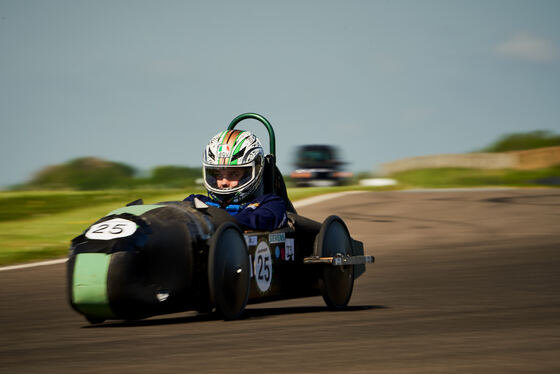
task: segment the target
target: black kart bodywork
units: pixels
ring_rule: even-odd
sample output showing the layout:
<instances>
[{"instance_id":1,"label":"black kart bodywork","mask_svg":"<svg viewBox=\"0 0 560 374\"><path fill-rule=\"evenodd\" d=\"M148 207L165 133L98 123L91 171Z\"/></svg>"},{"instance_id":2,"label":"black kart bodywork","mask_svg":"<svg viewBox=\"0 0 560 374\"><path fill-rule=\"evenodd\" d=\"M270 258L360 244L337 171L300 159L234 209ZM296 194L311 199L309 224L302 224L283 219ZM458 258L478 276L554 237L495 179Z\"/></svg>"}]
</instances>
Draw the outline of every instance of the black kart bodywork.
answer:
<instances>
[{"instance_id":1,"label":"black kart bodywork","mask_svg":"<svg viewBox=\"0 0 560 374\"><path fill-rule=\"evenodd\" d=\"M365 270L365 263L374 262L373 256L364 256L362 243L352 239L342 219L333 215L320 223L298 215L287 196L283 180L274 162L274 133L268 121L258 114L248 113L235 118L229 128L248 118L257 119L267 126L270 136L271 155L267 155L265 169L265 192L274 192L283 197L288 208L289 226L275 231L242 231L231 216L224 210L207 205L197 200L190 202L177 201L146 205L140 200L112 212L100 219L72 241L67 268L68 298L72 307L94 324L109 319L134 320L156 315L192 310L203 312L217 311L226 319L238 319L247 304L309 296L322 295L328 306L337 309L344 308L349 302L354 282Z\"/></svg>"}]
</instances>

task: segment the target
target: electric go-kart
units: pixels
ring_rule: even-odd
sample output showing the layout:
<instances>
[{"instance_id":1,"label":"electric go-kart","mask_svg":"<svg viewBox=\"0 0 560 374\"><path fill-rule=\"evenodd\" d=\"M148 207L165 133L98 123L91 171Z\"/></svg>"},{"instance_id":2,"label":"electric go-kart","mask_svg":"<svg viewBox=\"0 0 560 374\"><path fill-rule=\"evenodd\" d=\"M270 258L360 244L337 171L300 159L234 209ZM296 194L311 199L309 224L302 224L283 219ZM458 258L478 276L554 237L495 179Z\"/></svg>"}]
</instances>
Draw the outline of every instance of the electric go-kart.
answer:
<instances>
[{"instance_id":1,"label":"electric go-kart","mask_svg":"<svg viewBox=\"0 0 560 374\"><path fill-rule=\"evenodd\" d=\"M241 315L247 304L309 296L321 295L329 308L342 309L347 305L351 296L354 281L365 271L365 264L375 261L373 256L364 256L363 243L352 239L343 220L336 216L327 217L322 224L298 215L288 197L283 179L275 163L275 137L271 124L263 117L254 113L246 113L235 118L229 125L228 131L244 119L256 119L266 126L269 134L270 154L266 156L263 176L265 193L273 192L285 199L289 221L288 227L272 231L242 231L229 214L221 209L207 205L197 200L193 202L173 201L147 205L138 200L111 212L94 223L81 234L72 240L67 267L68 296L71 306L91 323L99 323L109 319L133 320L163 314L194 310L201 312L217 311L224 319L236 319Z\"/></svg>"}]
</instances>

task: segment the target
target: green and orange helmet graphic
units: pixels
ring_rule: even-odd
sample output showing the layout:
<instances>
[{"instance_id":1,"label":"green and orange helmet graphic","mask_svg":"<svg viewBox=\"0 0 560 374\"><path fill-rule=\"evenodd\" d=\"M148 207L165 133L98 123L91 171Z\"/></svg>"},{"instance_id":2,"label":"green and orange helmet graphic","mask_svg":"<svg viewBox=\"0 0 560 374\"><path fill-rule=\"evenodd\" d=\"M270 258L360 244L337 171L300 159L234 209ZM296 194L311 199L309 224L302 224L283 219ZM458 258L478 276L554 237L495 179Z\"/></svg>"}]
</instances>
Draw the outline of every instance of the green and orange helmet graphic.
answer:
<instances>
[{"instance_id":1,"label":"green and orange helmet graphic","mask_svg":"<svg viewBox=\"0 0 560 374\"><path fill-rule=\"evenodd\" d=\"M203 157L203 175L205 185L211 198L223 204L238 204L246 202L253 196L261 184L264 161L264 154L262 145L258 138L249 131L237 130L226 130L214 136L207 145ZM235 182L225 187L221 181L224 178L234 179Z\"/></svg>"}]
</instances>

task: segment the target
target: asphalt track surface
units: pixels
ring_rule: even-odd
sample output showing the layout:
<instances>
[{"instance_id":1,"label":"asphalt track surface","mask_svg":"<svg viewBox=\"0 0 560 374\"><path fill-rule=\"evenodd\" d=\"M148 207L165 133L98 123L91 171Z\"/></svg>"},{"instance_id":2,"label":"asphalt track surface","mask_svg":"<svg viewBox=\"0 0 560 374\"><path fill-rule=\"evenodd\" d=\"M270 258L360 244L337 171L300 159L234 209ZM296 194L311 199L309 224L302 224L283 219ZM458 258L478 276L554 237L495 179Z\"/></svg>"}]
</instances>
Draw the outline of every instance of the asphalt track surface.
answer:
<instances>
[{"instance_id":1,"label":"asphalt track surface","mask_svg":"<svg viewBox=\"0 0 560 374\"><path fill-rule=\"evenodd\" d=\"M488 191L367 192L354 194L301 208L299 213L320 221L330 214L337 214L346 221L354 237L365 242L366 253L375 255L376 261L356 283L349 309L337 312L327 310L319 297L248 306L244 319L226 322L213 315L197 315L193 312L156 317L136 322L115 321L93 326L70 309L65 298L65 266L57 265L0 272L0 373L378 373L560 373L560 189L514 189Z\"/></svg>"}]
</instances>

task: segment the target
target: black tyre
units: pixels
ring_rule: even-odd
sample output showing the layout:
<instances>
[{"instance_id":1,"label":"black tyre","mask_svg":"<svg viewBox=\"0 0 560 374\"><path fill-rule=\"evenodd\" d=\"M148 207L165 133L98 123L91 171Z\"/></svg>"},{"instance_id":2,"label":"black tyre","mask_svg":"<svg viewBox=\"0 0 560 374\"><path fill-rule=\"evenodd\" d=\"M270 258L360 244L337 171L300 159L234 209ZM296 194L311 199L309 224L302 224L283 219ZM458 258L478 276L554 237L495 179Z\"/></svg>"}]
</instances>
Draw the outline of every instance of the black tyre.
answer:
<instances>
[{"instance_id":1,"label":"black tyre","mask_svg":"<svg viewBox=\"0 0 560 374\"><path fill-rule=\"evenodd\" d=\"M243 312L248 300L250 285L250 274L248 250L242 233L236 224L227 222L221 225L213 236L209 251L208 264L208 275L210 298L212 304L216 309L226 320L230 320L238 318Z\"/></svg>"},{"instance_id":2,"label":"black tyre","mask_svg":"<svg viewBox=\"0 0 560 374\"><path fill-rule=\"evenodd\" d=\"M102 318L94 317L87 316L85 317L88 322L92 324L100 324L104 322L106 320Z\"/></svg>"},{"instance_id":3,"label":"black tyre","mask_svg":"<svg viewBox=\"0 0 560 374\"><path fill-rule=\"evenodd\" d=\"M337 309L342 309L347 306L352 293L354 280L354 267L350 265L341 266L323 265L319 282L321 293L325 302L330 308ZM315 247L315 255L322 257L332 257L339 253L343 255L352 255L352 242L347 228L344 222L338 216L330 216L324 221L316 238Z\"/></svg>"}]
</instances>

